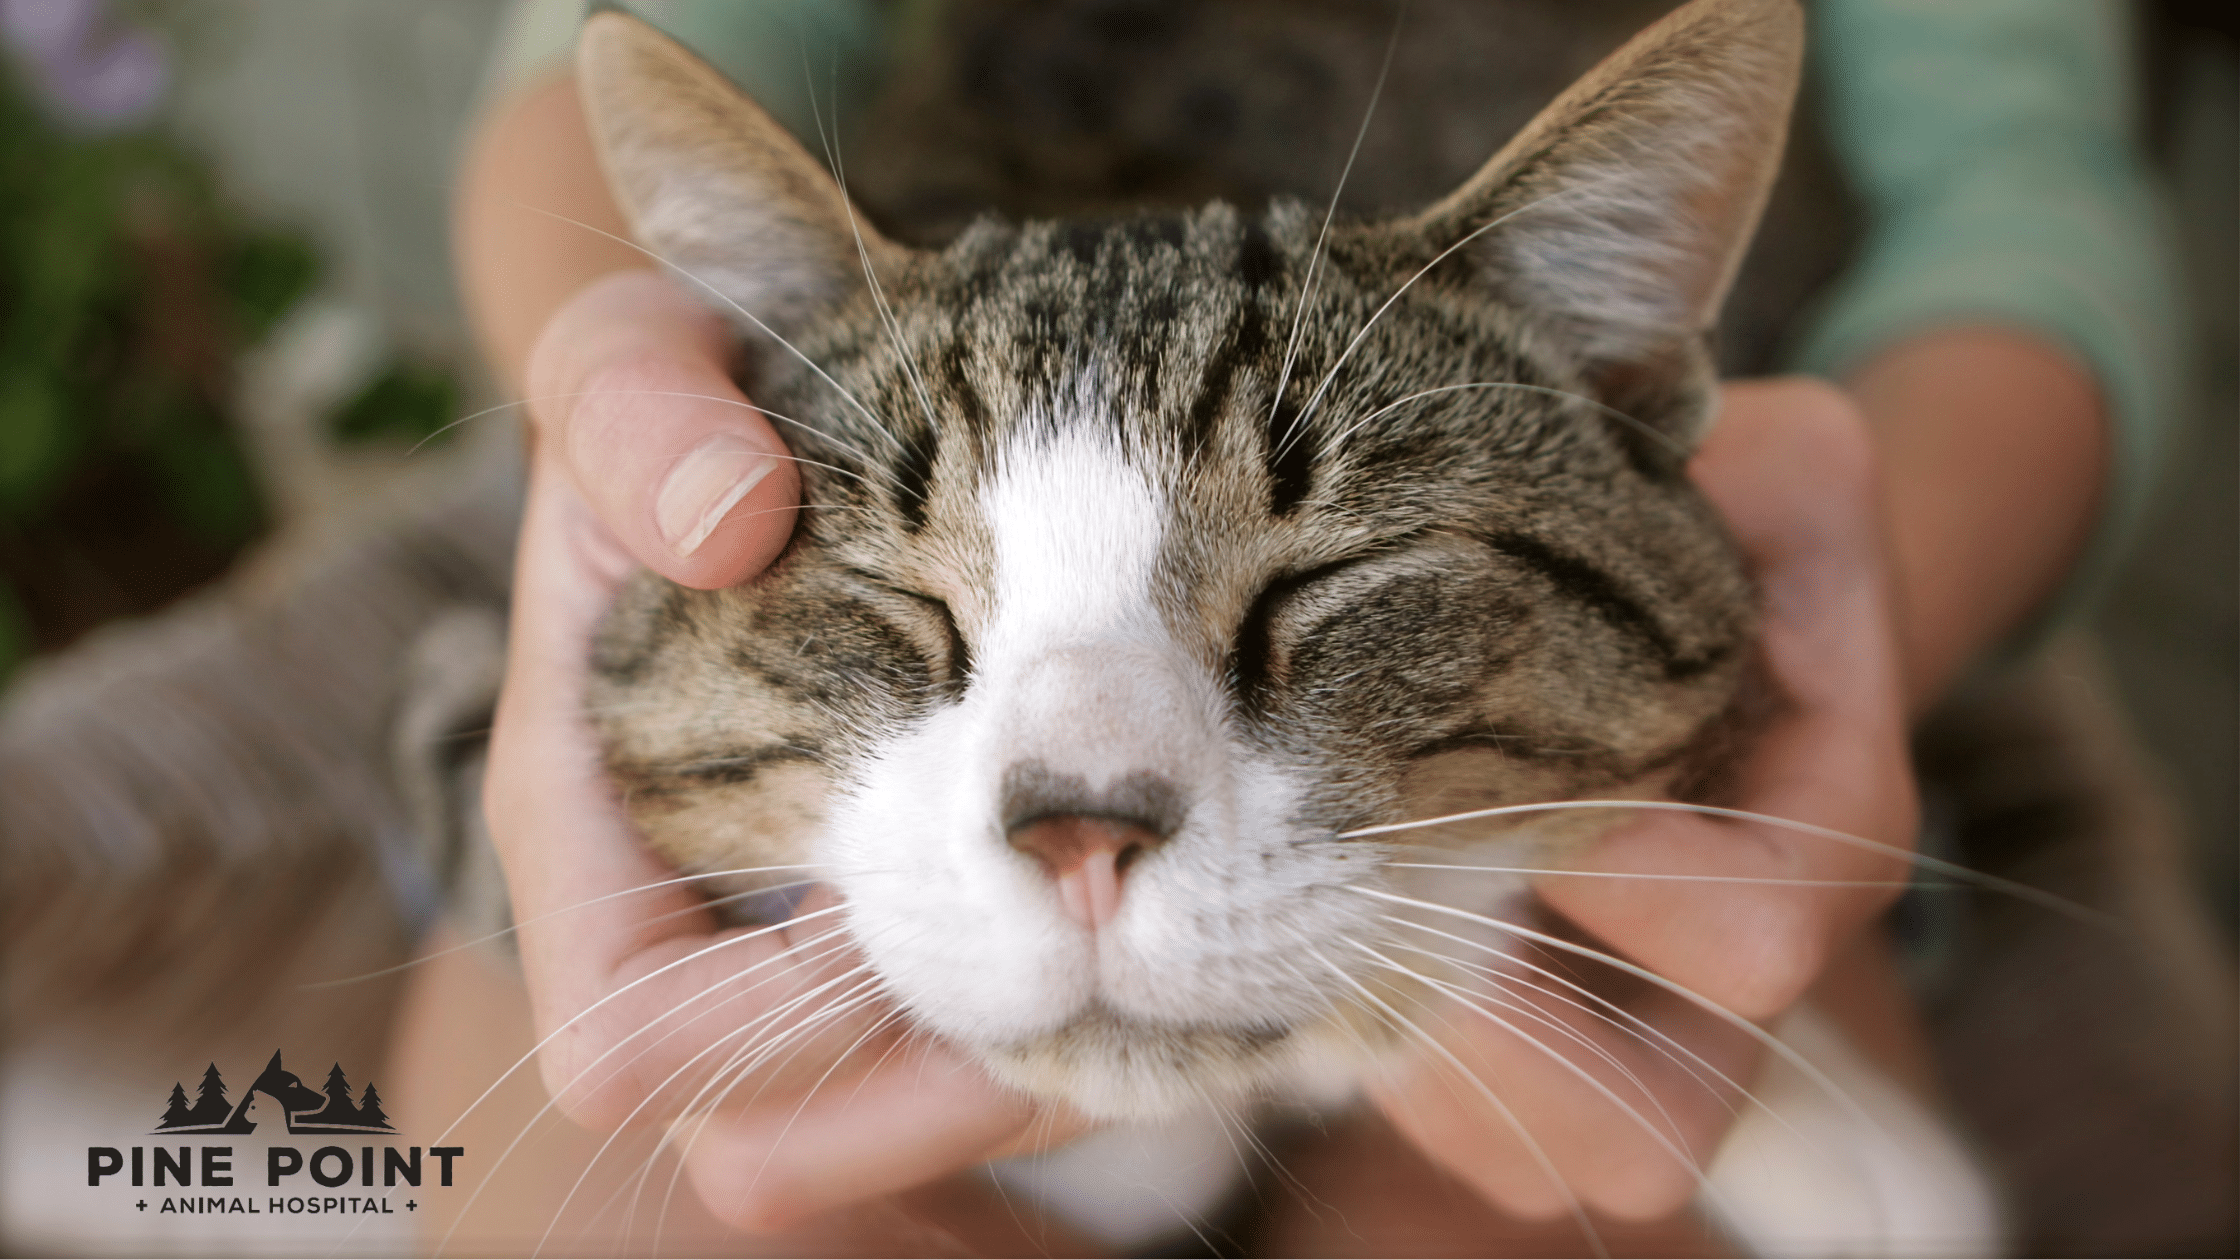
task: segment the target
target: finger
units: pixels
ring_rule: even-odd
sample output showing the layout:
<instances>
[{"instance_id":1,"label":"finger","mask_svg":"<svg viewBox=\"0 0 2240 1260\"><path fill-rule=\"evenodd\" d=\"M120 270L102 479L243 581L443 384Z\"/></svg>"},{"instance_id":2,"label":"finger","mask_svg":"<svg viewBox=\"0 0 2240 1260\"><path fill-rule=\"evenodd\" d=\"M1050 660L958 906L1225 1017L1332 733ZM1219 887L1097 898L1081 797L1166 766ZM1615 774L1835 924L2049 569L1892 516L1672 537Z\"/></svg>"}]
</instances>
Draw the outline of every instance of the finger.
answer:
<instances>
[{"instance_id":1,"label":"finger","mask_svg":"<svg viewBox=\"0 0 2240 1260\"><path fill-rule=\"evenodd\" d=\"M581 716L591 636L618 583L647 551L645 516L612 506L656 487L618 458L618 472L596 479L579 475L600 446L676 439L695 419L654 407L648 435L625 432L629 408L679 401L671 393L736 392L720 374L721 329L648 273L598 285L555 319L532 375L539 387L558 392L535 408L541 425L517 562L508 668L494 730L484 801L520 922L519 941L541 1034L558 1034L539 1064L564 1106L590 1121L646 1103L641 1084L666 1079L717 1033L704 1022L709 1009L740 999L720 983L724 969L757 964L782 945L772 940L695 956L715 944L710 916L666 864L642 848L608 787L597 743ZM782 510L709 533L732 551L726 562L757 566L783 541ZM747 409L684 399L720 411L712 439L772 442ZM577 489L587 483L608 496L608 514L640 525L635 549L620 540ZM600 390L632 370L669 389L655 396ZM791 470L762 480L792 501ZM701 1018L699 1035L684 1035L680 1023ZM743 542L725 534L777 534ZM760 486L738 508L755 509ZM637 954L634 972L620 971Z\"/></svg>"},{"instance_id":2,"label":"finger","mask_svg":"<svg viewBox=\"0 0 2240 1260\"><path fill-rule=\"evenodd\" d=\"M687 1167L701 1198L725 1221L752 1232L771 1232L848 1203L896 1193L989 1160L1041 1131L1070 1136L1070 1121L1045 1117L1029 1099L995 1085L978 1069L928 1040L914 1039L865 1078L830 1081L796 1106L758 1107L743 1117L716 1119L690 1129Z\"/></svg>"},{"instance_id":3,"label":"finger","mask_svg":"<svg viewBox=\"0 0 2240 1260\"><path fill-rule=\"evenodd\" d=\"M1915 804L1905 748L1902 697L1878 542L1871 449L1856 413L1832 390L1795 381L1732 388L1722 426L1692 471L1729 520L1762 585L1762 649L1786 707L1758 738L1736 779L1736 807L1901 848L1912 842ZM1792 828L1658 813L1613 830L1586 856L1585 868L1641 878L1544 879L1541 894L1557 910L1641 963L1741 1015L1763 1019L1787 1007L1812 982L1834 944L1887 903L1909 868L1885 852ZM1679 873L1789 883L1686 883L1654 878Z\"/></svg>"},{"instance_id":4,"label":"finger","mask_svg":"<svg viewBox=\"0 0 2240 1260\"><path fill-rule=\"evenodd\" d=\"M547 448L535 463L517 562L507 675L492 736L484 803L519 921L518 939L540 1037L549 1037L538 1062L549 1089L569 1113L597 1126L673 1112L721 1058L694 1059L738 1030L779 1034L816 1013L835 990L804 998L848 963L850 955L816 939L835 916L818 917L813 899L783 932L714 934L715 924L697 895L638 841L606 781L595 740L581 717L589 639L621 576L634 566L580 500ZM857 1035L855 1023L835 1019L826 1036Z\"/></svg>"},{"instance_id":5,"label":"finger","mask_svg":"<svg viewBox=\"0 0 2240 1260\"><path fill-rule=\"evenodd\" d=\"M697 900L670 880L674 873L636 842L606 780L596 741L582 719L590 637L630 559L619 551L545 450L535 462L517 555L507 668L493 729L484 805L520 924L519 940L543 1028L555 1011L578 1012L600 993L627 949L648 943L640 925L651 918L666 922L674 934L708 926L691 915Z\"/></svg>"},{"instance_id":6,"label":"finger","mask_svg":"<svg viewBox=\"0 0 2240 1260\"><path fill-rule=\"evenodd\" d=\"M763 414L751 406L727 373L733 341L721 319L654 272L633 271L613 274L587 287L553 316L531 355L526 381L541 441L555 450L583 500L636 561L681 584L707 589L735 584L759 572L780 552L791 532L800 484L784 443Z\"/></svg>"},{"instance_id":7,"label":"finger","mask_svg":"<svg viewBox=\"0 0 2240 1260\"><path fill-rule=\"evenodd\" d=\"M1656 1219L1680 1208L1700 1189L1701 1172L1744 1097L1735 1083L1749 1080L1759 1051L1750 1035L1667 991L1633 993L1622 1016L1588 1001L1564 1002L1560 985L1517 970L1508 981L1484 984L1469 1001L1452 1000L1422 1026L1438 1047L1414 1057L1402 1073L1372 1086L1371 1097L1416 1146L1506 1213L1539 1221L1588 1210L1630 1220ZM1560 974L1582 975L1579 958L1550 957L1543 964Z\"/></svg>"},{"instance_id":8,"label":"finger","mask_svg":"<svg viewBox=\"0 0 2240 1260\"><path fill-rule=\"evenodd\" d=\"M852 1080L889 1051L902 1033L835 915L807 915L779 928L737 929L709 936L678 936L629 956L608 992L580 1012L541 1055L549 1091L569 1115L600 1129L665 1120L731 1096L788 1105L804 1093L837 1080Z\"/></svg>"}]
</instances>

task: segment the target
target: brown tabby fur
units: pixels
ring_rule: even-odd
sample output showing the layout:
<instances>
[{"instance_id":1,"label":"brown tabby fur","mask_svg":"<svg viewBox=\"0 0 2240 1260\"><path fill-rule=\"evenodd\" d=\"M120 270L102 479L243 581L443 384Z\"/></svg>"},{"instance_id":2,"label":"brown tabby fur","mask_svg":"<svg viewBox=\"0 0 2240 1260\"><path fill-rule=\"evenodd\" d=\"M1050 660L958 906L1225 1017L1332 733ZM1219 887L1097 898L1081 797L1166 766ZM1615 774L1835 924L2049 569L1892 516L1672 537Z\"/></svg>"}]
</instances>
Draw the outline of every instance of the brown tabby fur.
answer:
<instances>
[{"instance_id":1,"label":"brown tabby fur","mask_svg":"<svg viewBox=\"0 0 2240 1260\"><path fill-rule=\"evenodd\" d=\"M1299 201L1022 224L983 217L938 251L890 244L776 123L688 53L624 15L594 17L582 42L580 78L601 152L641 241L736 314L747 340L746 386L799 455L807 508L787 553L759 580L724 591L689 591L648 575L627 589L599 642L591 707L634 819L658 849L689 870L827 865L834 796L877 791L892 746L980 688L1004 523L981 506L1021 446L1090 439L1165 497L1151 602L1188 669L1226 695L1225 740L1307 782L1290 818L1293 840L1373 863L1383 848L1339 838L1347 830L1489 805L1660 791L1729 712L1751 649L1751 592L1730 545L1680 467L1711 413L1710 333L1777 166L1798 59L1799 16L1785 0L1700 0L1644 34L1563 95L1457 190L1416 214L1322 229L1322 216ZM982 1048L1017 1080L1059 1090L1099 1057L1061 1029L1037 1047ZM1576 815L1531 825L1545 859L1609 821ZM1207 1056L1272 1061L1251 1037ZM1014 817L995 778L985 784L991 816ZM1231 1087L1259 1067L1204 1067Z\"/></svg>"}]
</instances>

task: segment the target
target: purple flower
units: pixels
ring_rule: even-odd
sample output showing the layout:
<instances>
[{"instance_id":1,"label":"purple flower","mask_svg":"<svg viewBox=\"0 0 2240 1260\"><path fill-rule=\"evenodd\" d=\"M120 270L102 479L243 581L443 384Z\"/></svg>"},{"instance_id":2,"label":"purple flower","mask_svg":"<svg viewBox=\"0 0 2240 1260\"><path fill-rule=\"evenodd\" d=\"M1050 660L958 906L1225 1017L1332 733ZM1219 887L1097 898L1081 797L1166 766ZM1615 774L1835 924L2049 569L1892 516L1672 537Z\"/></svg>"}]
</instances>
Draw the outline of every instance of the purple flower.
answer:
<instances>
[{"instance_id":1,"label":"purple flower","mask_svg":"<svg viewBox=\"0 0 2240 1260\"><path fill-rule=\"evenodd\" d=\"M115 21L106 0L0 0L0 40L10 48L47 104L63 121L94 131L121 130L145 121L159 104L170 82L170 61L162 44L150 33Z\"/></svg>"}]
</instances>

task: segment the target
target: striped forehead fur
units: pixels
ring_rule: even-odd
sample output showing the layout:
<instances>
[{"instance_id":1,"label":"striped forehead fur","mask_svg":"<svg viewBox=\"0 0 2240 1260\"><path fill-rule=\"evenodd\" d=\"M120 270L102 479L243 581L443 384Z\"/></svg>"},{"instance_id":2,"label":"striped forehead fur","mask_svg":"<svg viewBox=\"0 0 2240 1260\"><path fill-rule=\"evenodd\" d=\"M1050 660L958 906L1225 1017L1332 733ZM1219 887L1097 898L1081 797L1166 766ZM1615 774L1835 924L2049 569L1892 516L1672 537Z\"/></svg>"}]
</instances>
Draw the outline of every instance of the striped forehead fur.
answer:
<instances>
[{"instance_id":1,"label":"striped forehead fur","mask_svg":"<svg viewBox=\"0 0 2240 1260\"><path fill-rule=\"evenodd\" d=\"M849 541L879 549L907 540L937 545L957 531L927 530L935 514L962 509L1017 435L1077 425L1104 433L1113 452L1167 490L1176 519L1165 567L1168 582L1206 565L1209 532L1223 513L1257 515L1270 562L1303 569L1472 515L1485 537L1541 539L1521 553L1549 573L1616 568L1602 599L1676 662L1697 659L1732 626L1690 627L1680 593L1709 574L1658 527L1703 528L1669 453L1585 399L1566 355L1519 314L1433 275L1380 316L1391 262L1364 243L1340 238L1314 265L1313 301L1301 302L1313 251L1314 217L1295 203L1280 203L1258 222L1218 205L1185 217L1019 228L985 223L945 254L884 282L899 325L899 347L867 304L803 345L863 406L844 404L823 378L776 354L755 389L775 411L822 416L823 434L804 436L805 452L841 471L808 470L816 501L888 516L887 530L848 529ZM1612 517L1641 519L1650 538L1612 529Z\"/></svg>"}]
</instances>

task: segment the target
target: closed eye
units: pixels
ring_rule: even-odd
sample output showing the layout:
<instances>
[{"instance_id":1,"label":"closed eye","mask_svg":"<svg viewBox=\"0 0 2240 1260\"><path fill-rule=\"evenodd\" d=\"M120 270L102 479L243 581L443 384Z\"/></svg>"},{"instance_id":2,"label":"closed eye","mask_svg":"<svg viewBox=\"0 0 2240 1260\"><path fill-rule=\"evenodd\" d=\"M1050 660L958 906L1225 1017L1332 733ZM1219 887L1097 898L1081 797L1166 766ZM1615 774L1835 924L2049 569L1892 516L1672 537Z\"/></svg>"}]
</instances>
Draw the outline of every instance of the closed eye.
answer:
<instances>
[{"instance_id":1,"label":"closed eye","mask_svg":"<svg viewBox=\"0 0 2240 1260\"><path fill-rule=\"evenodd\" d=\"M926 605L937 617L946 636L948 647L948 673L949 685L954 693L961 695L970 682L972 665L970 651L952 611L946 602L937 598L910 591L900 591L905 595Z\"/></svg>"},{"instance_id":2,"label":"closed eye","mask_svg":"<svg viewBox=\"0 0 2240 1260\"><path fill-rule=\"evenodd\" d=\"M870 572L850 568L849 572L854 576L887 592L915 602L932 614L945 635L947 648L945 689L955 696L961 695L970 682L972 666L970 649L948 604L942 599L894 584Z\"/></svg>"},{"instance_id":3,"label":"closed eye","mask_svg":"<svg viewBox=\"0 0 2240 1260\"><path fill-rule=\"evenodd\" d=\"M1256 595L1241 620L1229 655L1229 674L1238 703L1246 712L1260 713L1265 697L1272 657L1271 626L1275 614L1302 591L1365 562L1389 556L1402 539L1358 554L1272 578Z\"/></svg>"}]
</instances>

